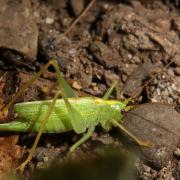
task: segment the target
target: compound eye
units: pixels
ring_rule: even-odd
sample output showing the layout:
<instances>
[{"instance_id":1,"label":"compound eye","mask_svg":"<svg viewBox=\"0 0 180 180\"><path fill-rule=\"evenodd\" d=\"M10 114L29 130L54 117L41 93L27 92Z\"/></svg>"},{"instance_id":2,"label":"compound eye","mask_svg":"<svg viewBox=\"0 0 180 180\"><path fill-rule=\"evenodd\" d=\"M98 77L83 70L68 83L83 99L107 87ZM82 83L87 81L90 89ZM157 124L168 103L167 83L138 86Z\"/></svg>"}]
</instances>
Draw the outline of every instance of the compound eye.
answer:
<instances>
[{"instance_id":1,"label":"compound eye","mask_svg":"<svg viewBox=\"0 0 180 180\"><path fill-rule=\"evenodd\" d=\"M122 114L126 112L125 109L121 109L120 111Z\"/></svg>"}]
</instances>

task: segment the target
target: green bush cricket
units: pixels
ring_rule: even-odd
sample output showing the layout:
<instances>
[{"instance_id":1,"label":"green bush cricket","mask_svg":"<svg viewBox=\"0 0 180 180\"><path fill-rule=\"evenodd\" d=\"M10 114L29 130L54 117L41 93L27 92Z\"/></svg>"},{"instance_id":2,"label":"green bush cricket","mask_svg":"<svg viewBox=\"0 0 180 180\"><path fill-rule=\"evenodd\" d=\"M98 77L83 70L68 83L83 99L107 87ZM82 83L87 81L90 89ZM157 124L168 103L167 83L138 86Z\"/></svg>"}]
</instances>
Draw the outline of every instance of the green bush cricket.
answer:
<instances>
[{"instance_id":1,"label":"green bush cricket","mask_svg":"<svg viewBox=\"0 0 180 180\"><path fill-rule=\"evenodd\" d=\"M5 113L9 108L22 93L25 89L29 87L49 66L53 66L57 74L57 79L59 88L61 92L62 99L58 99L60 92L58 91L52 100L36 101L30 102L18 103L14 105L14 109L18 116L14 121L8 123L0 124L0 131L32 132L38 132L37 136L29 154L25 162L21 164L19 168L22 172L26 165L31 159L42 133L60 133L74 130L78 134L83 134L82 138L81 138L70 148L70 152L72 152L79 146L89 139L94 131L96 126L100 125L104 129L108 131L113 125L119 128L132 138L136 143L142 146L150 146L150 144L139 140L121 125L120 122L122 118L121 110L127 111L132 108L126 104L132 99L128 99L123 102L116 100L107 100L115 87L116 83L113 83L112 85L105 94L103 98L91 97L77 97L74 92L64 79L63 79L57 63L55 60L51 60L31 79L27 82L24 86L12 99L4 108L0 113Z\"/></svg>"}]
</instances>

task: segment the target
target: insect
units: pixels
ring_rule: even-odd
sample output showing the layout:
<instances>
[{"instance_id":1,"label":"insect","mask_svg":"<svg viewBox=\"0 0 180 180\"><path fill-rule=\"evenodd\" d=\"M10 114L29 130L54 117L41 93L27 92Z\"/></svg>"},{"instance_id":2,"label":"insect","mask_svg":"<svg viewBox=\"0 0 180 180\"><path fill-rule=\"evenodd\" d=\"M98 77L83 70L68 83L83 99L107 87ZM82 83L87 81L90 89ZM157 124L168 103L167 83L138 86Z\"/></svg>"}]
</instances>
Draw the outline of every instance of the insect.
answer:
<instances>
[{"instance_id":1,"label":"insect","mask_svg":"<svg viewBox=\"0 0 180 180\"><path fill-rule=\"evenodd\" d=\"M116 83L113 83L112 85L105 94L103 98L91 97L77 97L75 93L63 78L60 71L56 60L51 60L30 80L24 86L13 98L4 108L0 113L6 113L10 106L14 103L18 96L46 70L49 66L53 66L57 74L57 79L59 88L61 92L62 99L58 99L60 92L58 91L52 100L37 101L29 102L18 103L14 105L14 110L19 116L13 121L8 123L0 124L0 131L32 132L38 132L37 136L29 154L25 162L21 164L19 168L22 172L26 165L31 159L39 140L42 133L60 133L74 130L78 134L83 134L81 138L70 148L70 152L72 152L91 137L94 131L96 126L100 125L104 129L108 131L112 126L116 126L122 130L128 135L138 144L142 146L147 146L151 145L147 142L144 142L140 140L133 135L120 124L120 122L122 119L122 115L121 111L127 111L131 109L131 106L128 106L128 102L132 99L128 99L123 102L116 100L108 100L110 95L115 87Z\"/></svg>"}]
</instances>

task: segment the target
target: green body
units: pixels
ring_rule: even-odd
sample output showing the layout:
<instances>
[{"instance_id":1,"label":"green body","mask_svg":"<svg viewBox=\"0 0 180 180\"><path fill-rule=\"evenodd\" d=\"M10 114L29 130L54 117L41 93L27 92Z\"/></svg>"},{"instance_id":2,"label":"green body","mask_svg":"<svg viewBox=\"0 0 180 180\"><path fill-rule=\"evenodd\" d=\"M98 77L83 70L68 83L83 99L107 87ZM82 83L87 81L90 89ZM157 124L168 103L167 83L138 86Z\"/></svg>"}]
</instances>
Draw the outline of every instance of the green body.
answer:
<instances>
[{"instance_id":1,"label":"green body","mask_svg":"<svg viewBox=\"0 0 180 180\"><path fill-rule=\"evenodd\" d=\"M85 130L91 128L89 127L99 125L108 131L111 127L111 120L121 121L122 115L120 111L126 107L126 103L118 101L112 100L104 100L99 98L89 97L85 97L79 98L68 98L68 100L74 109L81 114L82 117L85 122ZM44 120L46 112L47 112L52 101L53 100L46 100L44 101L36 101L30 102L18 103L14 105L14 109L17 114L17 118L13 121L8 123L0 124L0 131L6 131L29 132L38 132L42 122ZM74 130L70 120L70 116L67 109L66 105L63 99L58 99L56 102L55 107L52 113L48 119L48 121L45 127L44 132L49 133L59 133Z\"/></svg>"},{"instance_id":2,"label":"green body","mask_svg":"<svg viewBox=\"0 0 180 180\"><path fill-rule=\"evenodd\" d=\"M49 133L58 133L67 132L72 130L79 134L83 133L83 135L75 144L71 146L69 153L73 152L74 150L89 139L92 135L94 131L96 126L99 125L106 130L110 130L111 126L116 126L125 132L137 142L139 143L139 140L124 128L119 122L122 118L121 109L126 111L130 109L130 106L126 106L131 99L127 99L126 101L122 102L114 100L108 100L111 94L117 83L118 82L114 82L104 95L102 99L93 97L84 97L80 98L76 96L76 94L63 78L59 69L57 61L51 60L22 87L22 89L15 94L12 99L3 109L0 113L1 117L2 116L7 113L10 107L23 92L39 77L47 70L49 66L53 66L57 74L57 78L59 89L61 93L62 99L58 99L60 92L57 90L53 99L48 101L39 101L19 103L14 105L14 109L18 117L13 121L8 123L0 124L0 131L6 131L29 132L37 132L37 136L26 160L20 165L18 169L22 172L27 164L32 158L42 133L44 132Z\"/></svg>"}]
</instances>

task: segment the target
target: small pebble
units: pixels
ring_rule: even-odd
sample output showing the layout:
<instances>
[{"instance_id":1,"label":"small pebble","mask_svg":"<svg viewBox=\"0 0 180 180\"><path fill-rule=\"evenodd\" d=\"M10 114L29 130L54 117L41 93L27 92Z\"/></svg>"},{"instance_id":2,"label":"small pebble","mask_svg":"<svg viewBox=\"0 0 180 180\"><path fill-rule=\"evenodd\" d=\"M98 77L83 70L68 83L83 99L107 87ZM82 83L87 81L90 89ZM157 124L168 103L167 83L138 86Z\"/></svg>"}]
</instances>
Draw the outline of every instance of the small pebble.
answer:
<instances>
[{"instance_id":1,"label":"small pebble","mask_svg":"<svg viewBox=\"0 0 180 180\"><path fill-rule=\"evenodd\" d=\"M129 59L132 59L132 55L130 54L127 55Z\"/></svg>"},{"instance_id":2,"label":"small pebble","mask_svg":"<svg viewBox=\"0 0 180 180\"><path fill-rule=\"evenodd\" d=\"M94 92L95 91L98 91L99 90L97 86L95 87L93 87Z\"/></svg>"},{"instance_id":3,"label":"small pebble","mask_svg":"<svg viewBox=\"0 0 180 180\"><path fill-rule=\"evenodd\" d=\"M74 81L72 85L72 87L78 90L82 89L82 86L76 81Z\"/></svg>"},{"instance_id":4,"label":"small pebble","mask_svg":"<svg viewBox=\"0 0 180 180\"><path fill-rule=\"evenodd\" d=\"M46 156L43 158L44 162L48 162L49 160L50 159Z\"/></svg>"},{"instance_id":5,"label":"small pebble","mask_svg":"<svg viewBox=\"0 0 180 180\"><path fill-rule=\"evenodd\" d=\"M180 76L176 76L178 77L175 77L174 82L177 88L178 92L180 91Z\"/></svg>"},{"instance_id":6,"label":"small pebble","mask_svg":"<svg viewBox=\"0 0 180 180\"><path fill-rule=\"evenodd\" d=\"M32 14L36 17L39 17L40 16L38 12L36 11Z\"/></svg>"},{"instance_id":7,"label":"small pebble","mask_svg":"<svg viewBox=\"0 0 180 180\"><path fill-rule=\"evenodd\" d=\"M176 75L180 75L180 67L176 67L175 70Z\"/></svg>"},{"instance_id":8,"label":"small pebble","mask_svg":"<svg viewBox=\"0 0 180 180\"><path fill-rule=\"evenodd\" d=\"M36 169L43 169L47 168L47 164L43 162L38 162L36 166Z\"/></svg>"},{"instance_id":9,"label":"small pebble","mask_svg":"<svg viewBox=\"0 0 180 180\"><path fill-rule=\"evenodd\" d=\"M174 155L179 158L180 156L180 148L176 148L175 152L174 150Z\"/></svg>"},{"instance_id":10,"label":"small pebble","mask_svg":"<svg viewBox=\"0 0 180 180\"><path fill-rule=\"evenodd\" d=\"M174 71L172 69L168 69L167 73L169 74L167 75L174 77Z\"/></svg>"},{"instance_id":11,"label":"small pebble","mask_svg":"<svg viewBox=\"0 0 180 180\"><path fill-rule=\"evenodd\" d=\"M49 17L46 17L45 22L47 24L53 24L54 23L54 19Z\"/></svg>"},{"instance_id":12,"label":"small pebble","mask_svg":"<svg viewBox=\"0 0 180 180\"><path fill-rule=\"evenodd\" d=\"M51 143L47 143L46 146L47 148L51 148L52 147Z\"/></svg>"},{"instance_id":13,"label":"small pebble","mask_svg":"<svg viewBox=\"0 0 180 180\"><path fill-rule=\"evenodd\" d=\"M149 173L150 173L151 169L149 166L143 165L142 167L144 172Z\"/></svg>"},{"instance_id":14,"label":"small pebble","mask_svg":"<svg viewBox=\"0 0 180 180\"><path fill-rule=\"evenodd\" d=\"M163 90L161 94L164 96L168 96L169 93L168 90L171 91L169 89L165 89L164 92Z\"/></svg>"},{"instance_id":15,"label":"small pebble","mask_svg":"<svg viewBox=\"0 0 180 180\"><path fill-rule=\"evenodd\" d=\"M180 66L180 62L179 55L177 55L174 60L174 63L178 66Z\"/></svg>"}]
</instances>

